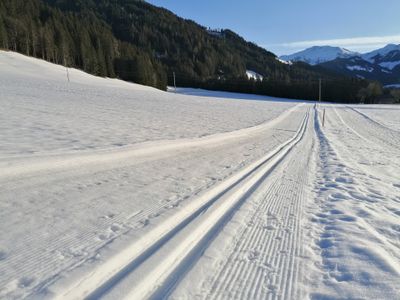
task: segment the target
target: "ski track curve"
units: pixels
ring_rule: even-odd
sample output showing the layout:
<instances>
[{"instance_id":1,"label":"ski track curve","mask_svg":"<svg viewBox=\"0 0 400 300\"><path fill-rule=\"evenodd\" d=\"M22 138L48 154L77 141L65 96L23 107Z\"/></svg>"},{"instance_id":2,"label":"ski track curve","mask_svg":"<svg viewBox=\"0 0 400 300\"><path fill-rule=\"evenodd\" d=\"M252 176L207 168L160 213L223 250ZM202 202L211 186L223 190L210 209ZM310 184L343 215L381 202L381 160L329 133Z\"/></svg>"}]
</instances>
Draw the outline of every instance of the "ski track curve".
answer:
<instances>
[{"instance_id":1,"label":"ski track curve","mask_svg":"<svg viewBox=\"0 0 400 300\"><path fill-rule=\"evenodd\" d=\"M307 201L310 184L309 179L309 163L312 156L313 141L310 137L312 133L310 128L312 117L309 118L303 139L291 149L290 153L274 170L253 194L251 198L251 203L246 203L246 210L251 212L246 216L238 216L236 222L240 224L242 220L247 220L245 224L241 224L236 232L230 246L226 249L212 250L220 252L220 258L211 264L220 266L213 274L209 274L198 292L191 291L194 279L190 275L195 276L200 270L194 269L187 279L187 288L171 296L172 299L190 298L203 299L305 299L307 292L301 288L304 250L302 225L303 219L303 209ZM203 274L207 274L208 266L205 265ZM221 248L218 243L215 248Z\"/></svg>"},{"instance_id":2,"label":"ski track curve","mask_svg":"<svg viewBox=\"0 0 400 300\"><path fill-rule=\"evenodd\" d=\"M277 117L265 123L259 125L230 132L220 133L203 137L190 139L157 141L140 143L132 146L120 147L120 149L99 150L89 152L54 154L43 156L37 155L26 158L9 158L5 161L0 160L0 166L2 170L0 175L0 179L7 180L22 176L33 177L40 173L59 172L65 170L71 170L84 167L100 166L104 169L107 165L115 168L116 163L124 163L128 160L138 163L144 160L148 161L167 157L174 155L178 152L186 152L199 147L212 147L216 145L233 143L238 139L245 138L252 134L256 134L269 129L282 120L286 118L293 112L299 109L304 104L298 104L285 111Z\"/></svg>"},{"instance_id":3,"label":"ski track curve","mask_svg":"<svg viewBox=\"0 0 400 300\"><path fill-rule=\"evenodd\" d=\"M377 144L382 143L394 149L398 149L400 142L400 132L392 129L378 122L361 112L354 108L347 106L346 109L341 109L341 117L345 119L349 126L354 132L356 127L360 135L368 139Z\"/></svg>"},{"instance_id":4,"label":"ski track curve","mask_svg":"<svg viewBox=\"0 0 400 300\"><path fill-rule=\"evenodd\" d=\"M126 278L130 276L142 263L156 255L164 247L168 248L168 244L177 236L181 240L178 247L166 252L161 263L149 274L140 274L140 278L135 278L136 284L134 289L128 293L128 298L146 298L153 296L170 294L171 289L180 279L180 274L185 273L191 258L196 257L204 250L212 238L229 219L233 212L246 200L249 195L269 173L291 150L304 136L309 118L308 111L300 127L295 136L267 155L205 193L197 199L191 201L190 205L157 227L119 254L80 280L64 290L56 291L56 298L65 298L74 299L83 298L94 299L107 295ZM191 223L195 224L182 238L179 233L191 227ZM147 275L150 280L140 280Z\"/></svg>"},{"instance_id":5,"label":"ski track curve","mask_svg":"<svg viewBox=\"0 0 400 300\"><path fill-rule=\"evenodd\" d=\"M400 134L400 131L397 129L392 128L386 125L365 113L360 111L359 109L353 107L347 106L349 108L355 112L359 114L365 118L366 119L378 126L379 126L396 134Z\"/></svg>"},{"instance_id":6,"label":"ski track curve","mask_svg":"<svg viewBox=\"0 0 400 300\"><path fill-rule=\"evenodd\" d=\"M393 181L393 172L400 167L399 163L400 153L397 143L400 143L400 135L395 134L384 127L377 126L373 123L367 122L350 111L346 109L338 109L333 106L333 113L329 118L330 128L334 129L337 135L340 135L342 140L348 143L342 143L344 147L348 151L348 157L354 159L354 163L361 164L360 168L369 173L371 177L377 177L373 174L378 172L382 176L386 175L386 180ZM359 154L354 156L354 151ZM370 166L372 169L366 171Z\"/></svg>"},{"instance_id":7,"label":"ski track curve","mask_svg":"<svg viewBox=\"0 0 400 300\"><path fill-rule=\"evenodd\" d=\"M30 199L27 213L35 215L44 210L40 221L45 224L55 215L56 227L50 231L28 229L18 232L15 243L6 252L6 259L0 262L6 273L0 280L0 296L21 297L47 296L48 288L61 281L71 272L81 269L98 261L98 252L109 252L109 245L114 246L122 240L136 240L142 231L146 231L162 219L180 209L188 202L216 184L234 174L278 145L283 141L293 136L305 110L305 107L291 111L290 115L283 118L271 128L237 140L232 144L224 144L208 149L195 148L187 153L177 153L166 162L163 157L132 168L127 161L122 166L111 164L111 170L101 171L93 171L90 167L81 174L81 168L69 170L56 174L50 169L51 178L38 174L26 184L26 177L19 178L3 185L2 193L11 199L17 195L30 197L30 192L41 195L54 197L56 201L45 202L39 201L35 203ZM165 185L153 192L148 189L143 190L158 201L150 205L146 205L138 210L134 203L124 202L125 198L132 199L128 192L141 187L138 183L141 175L147 176L146 170L164 167L168 173L161 172L161 177L155 177ZM173 190L173 198L158 194L159 190L167 192L168 184L175 185L188 176L193 176L193 172L185 171L186 168L190 169L197 168L198 177L191 181L195 188L187 189L187 184L182 184L186 191ZM18 222L18 218L9 218L7 214L14 215L24 211L23 202L10 205L0 212L0 218L9 219L8 226L15 226ZM67 211L78 218L86 218L75 211L94 211L95 218L89 217L90 221L76 229L76 220L71 218L67 221L60 217ZM196 164L204 162L208 164L220 156L213 154L214 148L228 157L220 160L206 173ZM232 164L230 156L243 150L242 158L234 155L240 161ZM58 198L73 201L69 204L54 206ZM260 145L256 141L261 134L266 136ZM111 204L124 206L122 211L111 206ZM133 195L139 199L144 196L143 192ZM119 193L115 188L123 188L124 194ZM135 185L128 191L123 186ZM228 163L229 168L225 170L224 163ZM176 170L169 168L176 163ZM180 164L185 160L191 164ZM211 179L205 177L205 175L212 175ZM265 151L259 146L264 144ZM82 198L86 201L74 201ZM92 190L96 191L93 199ZM182 174L181 167L185 167ZM72 212L68 209L73 206ZM165 176L175 175L170 178ZM41 245L47 245L44 249ZM288 129L283 131L279 128ZM135 171L139 168L140 172Z\"/></svg>"}]
</instances>

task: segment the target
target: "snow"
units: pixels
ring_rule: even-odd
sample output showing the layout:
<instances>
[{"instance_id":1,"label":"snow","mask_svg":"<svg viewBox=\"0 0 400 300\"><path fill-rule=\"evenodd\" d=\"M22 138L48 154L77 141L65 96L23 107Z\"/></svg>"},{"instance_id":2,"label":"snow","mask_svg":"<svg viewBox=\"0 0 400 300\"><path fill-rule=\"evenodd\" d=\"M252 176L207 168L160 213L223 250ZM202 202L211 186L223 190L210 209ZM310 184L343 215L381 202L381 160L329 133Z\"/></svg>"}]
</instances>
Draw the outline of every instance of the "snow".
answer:
<instances>
[{"instance_id":1,"label":"snow","mask_svg":"<svg viewBox=\"0 0 400 300\"><path fill-rule=\"evenodd\" d=\"M253 79L257 81L258 80L262 81L263 80L263 76L255 72L250 70L246 70L246 75L248 78L249 79Z\"/></svg>"},{"instance_id":2,"label":"snow","mask_svg":"<svg viewBox=\"0 0 400 300\"><path fill-rule=\"evenodd\" d=\"M393 84L391 85L386 85L385 88L400 88L400 84Z\"/></svg>"},{"instance_id":3,"label":"snow","mask_svg":"<svg viewBox=\"0 0 400 300\"><path fill-rule=\"evenodd\" d=\"M267 299L355 299L366 298L397 299L400 293L400 192L400 121L397 106L318 104L259 96L180 88L166 92L117 80L94 77L77 70L70 70L71 82L67 82L65 68L10 52L0 52L0 170L0 227L0 298L71 299L138 299L149 298L194 299ZM327 113L322 126L322 113Z\"/></svg>"},{"instance_id":4,"label":"snow","mask_svg":"<svg viewBox=\"0 0 400 300\"><path fill-rule=\"evenodd\" d=\"M346 66L347 69L353 71L358 71L373 72L374 70L374 68L370 67L366 67L355 65L353 66Z\"/></svg>"},{"instance_id":5,"label":"snow","mask_svg":"<svg viewBox=\"0 0 400 300\"><path fill-rule=\"evenodd\" d=\"M188 95L200 97L220 98L227 99L237 99L250 101L253 100L261 101L288 102L304 102L299 100L279 98L254 94L246 94L229 92L221 91L215 91L196 88L183 88L177 87L176 89L173 87L168 87L168 91L174 93L184 95Z\"/></svg>"},{"instance_id":6,"label":"snow","mask_svg":"<svg viewBox=\"0 0 400 300\"><path fill-rule=\"evenodd\" d=\"M288 61L278 58L280 57L276 57L277 60L282 63L287 65L291 65L294 64L290 61Z\"/></svg>"},{"instance_id":7,"label":"snow","mask_svg":"<svg viewBox=\"0 0 400 300\"><path fill-rule=\"evenodd\" d=\"M381 58L393 51L400 51L400 45L390 44L389 44L384 47L370 52L369 52L362 55L361 56L363 59L372 63L375 62L377 57L379 57Z\"/></svg>"},{"instance_id":8,"label":"snow","mask_svg":"<svg viewBox=\"0 0 400 300\"><path fill-rule=\"evenodd\" d=\"M364 117L370 120L374 124L378 125L378 128L384 127L388 130L394 130L400 132L400 113L399 115L400 107L397 105L387 105L383 108L379 106L373 105L367 105L369 106L356 107L354 110Z\"/></svg>"},{"instance_id":9,"label":"snow","mask_svg":"<svg viewBox=\"0 0 400 300\"><path fill-rule=\"evenodd\" d=\"M346 49L337 47L325 46L315 46L310 48L309 48L291 55L285 55L280 57L281 60L286 61L302 61L314 65L334 60L338 58L357 56L358 53L350 51Z\"/></svg>"},{"instance_id":10,"label":"snow","mask_svg":"<svg viewBox=\"0 0 400 300\"><path fill-rule=\"evenodd\" d=\"M391 61L387 62L383 62L379 64L381 67L386 68L390 70L392 70L396 67L400 65L400 61Z\"/></svg>"},{"instance_id":11,"label":"snow","mask_svg":"<svg viewBox=\"0 0 400 300\"><path fill-rule=\"evenodd\" d=\"M68 85L65 68L53 65L12 53L0 52L2 65L0 96L3 104L0 109L2 126L2 142L0 146L0 153L19 155L58 151L77 151L121 147L136 143L164 139L172 139L198 137L213 133L229 131L262 123L274 117L293 104L280 102L275 112L271 112L271 103L264 101L260 104L253 102L226 101L222 98L217 103L214 99L197 97L188 102L186 96L164 93L155 89L112 79L104 79L91 76L77 70L70 69L71 83ZM17 97L10 97L18 86ZM267 96L257 98L266 100ZM255 99L252 95L246 98ZM225 113L229 109L229 116ZM142 125L149 122L148 126ZM212 106L212 111L208 110Z\"/></svg>"},{"instance_id":12,"label":"snow","mask_svg":"<svg viewBox=\"0 0 400 300\"><path fill-rule=\"evenodd\" d=\"M294 61L302 61L314 65L334 60L338 58L347 58L354 63L360 62L367 62L377 64L384 69L380 70L385 73L391 73L390 71L400 65L400 61L394 59L400 51L400 45L390 44L380 49L374 50L374 51L362 54L349 51L349 50L337 47L325 46L315 46L291 55L286 55L279 58L280 60L289 62ZM347 69L351 71L362 71L371 72L375 70L370 67L364 67L355 65L353 66L347 66Z\"/></svg>"}]
</instances>

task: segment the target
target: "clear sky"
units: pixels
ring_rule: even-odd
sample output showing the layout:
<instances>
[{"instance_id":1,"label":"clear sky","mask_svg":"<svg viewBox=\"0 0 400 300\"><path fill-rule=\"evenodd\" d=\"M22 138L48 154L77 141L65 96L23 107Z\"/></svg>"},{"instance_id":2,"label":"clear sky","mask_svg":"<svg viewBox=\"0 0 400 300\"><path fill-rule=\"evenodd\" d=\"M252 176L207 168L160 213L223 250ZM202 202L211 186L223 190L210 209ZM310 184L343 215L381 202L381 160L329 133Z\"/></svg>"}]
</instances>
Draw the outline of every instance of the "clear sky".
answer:
<instances>
[{"instance_id":1,"label":"clear sky","mask_svg":"<svg viewBox=\"0 0 400 300\"><path fill-rule=\"evenodd\" d=\"M400 44L400 0L261 0L243 1L235 0L149 0L148 2L168 9L182 17L193 20L202 25L214 28L227 28L231 29L247 39L279 55L292 53L314 45L325 45L340 46L355 51L364 52L379 48L389 43L395 43Z\"/></svg>"}]
</instances>

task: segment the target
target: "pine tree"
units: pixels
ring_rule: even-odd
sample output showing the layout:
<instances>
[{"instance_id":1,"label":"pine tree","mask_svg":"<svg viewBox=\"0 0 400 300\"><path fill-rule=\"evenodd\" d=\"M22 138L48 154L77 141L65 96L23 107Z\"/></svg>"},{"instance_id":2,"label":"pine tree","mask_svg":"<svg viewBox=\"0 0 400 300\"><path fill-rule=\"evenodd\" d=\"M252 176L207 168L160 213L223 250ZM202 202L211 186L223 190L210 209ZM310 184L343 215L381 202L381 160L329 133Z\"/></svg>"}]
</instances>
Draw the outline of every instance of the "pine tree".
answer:
<instances>
[{"instance_id":1,"label":"pine tree","mask_svg":"<svg viewBox=\"0 0 400 300\"><path fill-rule=\"evenodd\" d=\"M0 48L7 49L8 49L8 40L7 33L5 27L5 26L2 15L0 13Z\"/></svg>"}]
</instances>

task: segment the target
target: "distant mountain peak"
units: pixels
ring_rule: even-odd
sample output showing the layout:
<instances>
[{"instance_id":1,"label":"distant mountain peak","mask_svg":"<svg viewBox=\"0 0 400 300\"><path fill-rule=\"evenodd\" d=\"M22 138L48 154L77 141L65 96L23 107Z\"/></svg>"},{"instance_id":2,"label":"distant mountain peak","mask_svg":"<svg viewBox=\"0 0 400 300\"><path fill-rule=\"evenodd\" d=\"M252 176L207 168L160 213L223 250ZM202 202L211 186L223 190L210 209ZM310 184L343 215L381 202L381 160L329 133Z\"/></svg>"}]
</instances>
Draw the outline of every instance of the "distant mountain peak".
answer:
<instances>
[{"instance_id":1,"label":"distant mountain peak","mask_svg":"<svg viewBox=\"0 0 400 300\"><path fill-rule=\"evenodd\" d=\"M279 58L285 61L300 61L305 62L311 65L314 65L330 61L339 58L350 57L359 55L359 53L351 51L347 49L339 47L327 46L314 46L309 48L291 55L284 55Z\"/></svg>"},{"instance_id":2,"label":"distant mountain peak","mask_svg":"<svg viewBox=\"0 0 400 300\"><path fill-rule=\"evenodd\" d=\"M394 51L399 52L400 52L400 43L399 45L393 44L389 44L384 47L367 53L361 55L361 56L363 59L373 63L377 63L378 61L379 60L391 53L392 53L392 56Z\"/></svg>"},{"instance_id":3,"label":"distant mountain peak","mask_svg":"<svg viewBox=\"0 0 400 300\"><path fill-rule=\"evenodd\" d=\"M355 77L381 81L384 84L398 83L400 76L400 44L389 44L384 47L367 53L362 54L350 51L344 48L328 46L315 46L291 55L280 56L281 60L294 62L301 61L313 65L318 65L324 68L341 74Z\"/></svg>"},{"instance_id":4,"label":"distant mountain peak","mask_svg":"<svg viewBox=\"0 0 400 300\"><path fill-rule=\"evenodd\" d=\"M386 85L389 84L395 84L399 83L400 73L400 45L390 44L382 48L366 53L351 57L340 58L320 64L321 67L329 69L338 73L355 77L361 77L372 80L377 80Z\"/></svg>"}]
</instances>

